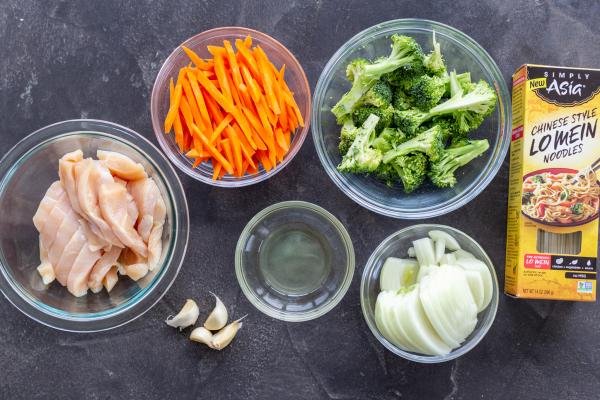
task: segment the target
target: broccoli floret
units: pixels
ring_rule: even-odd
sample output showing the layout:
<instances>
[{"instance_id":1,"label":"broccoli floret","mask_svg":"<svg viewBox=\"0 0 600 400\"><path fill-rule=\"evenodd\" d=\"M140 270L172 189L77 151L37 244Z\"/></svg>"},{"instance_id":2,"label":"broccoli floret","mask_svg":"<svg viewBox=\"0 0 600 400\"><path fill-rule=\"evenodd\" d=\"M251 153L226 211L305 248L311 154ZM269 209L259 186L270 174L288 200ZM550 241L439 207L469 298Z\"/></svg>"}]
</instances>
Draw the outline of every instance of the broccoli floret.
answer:
<instances>
[{"instance_id":1,"label":"broccoli floret","mask_svg":"<svg viewBox=\"0 0 600 400\"><path fill-rule=\"evenodd\" d=\"M394 159L389 165L393 166L398 176L402 182L404 190L407 194L412 192L422 185L427 175L427 168L428 162L427 157L422 153L415 153L401 156Z\"/></svg>"},{"instance_id":2,"label":"broccoli floret","mask_svg":"<svg viewBox=\"0 0 600 400\"><path fill-rule=\"evenodd\" d=\"M386 108L379 108L371 106L364 106L356 109L352 114L352 119L356 127L357 126L361 126L367 119L371 114L375 114L379 117L379 121L375 129L377 134L385 128L391 125L393 119L394 113L394 109L390 106Z\"/></svg>"},{"instance_id":3,"label":"broccoli floret","mask_svg":"<svg viewBox=\"0 0 600 400\"><path fill-rule=\"evenodd\" d=\"M478 81L470 92L463 94L462 88L448 100L432 108L429 112L430 116L452 114L456 121L459 132L465 133L473 130L479 127L483 120L493 112L497 100L495 91L484 81ZM451 74L450 80L452 85L453 78Z\"/></svg>"},{"instance_id":4,"label":"broccoli floret","mask_svg":"<svg viewBox=\"0 0 600 400\"><path fill-rule=\"evenodd\" d=\"M454 172L460 167L465 165L475 158L484 153L489 147L488 139L471 141L464 145L456 147L450 147L446 149L440 159L431 163L430 168L429 177L434 185L445 188L454 186L457 181Z\"/></svg>"},{"instance_id":5,"label":"broccoli floret","mask_svg":"<svg viewBox=\"0 0 600 400\"><path fill-rule=\"evenodd\" d=\"M453 140L456 138L462 138L465 136L458 132L457 128L456 123L452 118L444 117L434 117L429 121L430 125L429 127L437 125L441 128L442 132L442 139L443 143L447 143L449 140Z\"/></svg>"},{"instance_id":6,"label":"broccoli floret","mask_svg":"<svg viewBox=\"0 0 600 400\"><path fill-rule=\"evenodd\" d=\"M536 183L541 183L541 184L545 183L545 179L543 175L535 175L532 179L533 182Z\"/></svg>"},{"instance_id":7,"label":"broccoli floret","mask_svg":"<svg viewBox=\"0 0 600 400\"><path fill-rule=\"evenodd\" d=\"M414 136L418 131L419 127L426 121L433 117L428 113L415 108L412 108L407 110L398 110L394 113L393 120L394 125L410 136Z\"/></svg>"},{"instance_id":8,"label":"broccoli floret","mask_svg":"<svg viewBox=\"0 0 600 400\"><path fill-rule=\"evenodd\" d=\"M357 58L355 59L354 59L347 65L346 70L346 78L349 80L347 81L354 82L355 72L359 70L370 63L369 62L368 60L364 58Z\"/></svg>"},{"instance_id":9,"label":"broccoli floret","mask_svg":"<svg viewBox=\"0 0 600 400\"><path fill-rule=\"evenodd\" d=\"M356 136L347 152L343 157L341 162L337 169L342 172L357 173L367 173L375 171L381 162L382 158L382 151L370 147L375 136L375 127L380 119L375 115L370 115L362 126L357 129Z\"/></svg>"},{"instance_id":10,"label":"broccoli floret","mask_svg":"<svg viewBox=\"0 0 600 400\"><path fill-rule=\"evenodd\" d=\"M442 140L442 132L440 126L435 126L425 131L420 133L413 138L402 143L384 154L383 161L385 163L389 163L397 157L411 153L418 152L425 153L431 161L435 161L440 158L444 151Z\"/></svg>"},{"instance_id":11,"label":"broccoli floret","mask_svg":"<svg viewBox=\"0 0 600 400\"><path fill-rule=\"evenodd\" d=\"M412 108L411 101L402 88L396 87L393 92L393 99L392 104L394 109L402 111Z\"/></svg>"},{"instance_id":12,"label":"broccoli floret","mask_svg":"<svg viewBox=\"0 0 600 400\"><path fill-rule=\"evenodd\" d=\"M534 195L534 193L532 192L524 192L522 196L522 205L525 205L530 204L531 200L531 199Z\"/></svg>"},{"instance_id":13,"label":"broccoli floret","mask_svg":"<svg viewBox=\"0 0 600 400\"><path fill-rule=\"evenodd\" d=\"M396 128L392 128L388 127L383 129L379 136L374 140L372 146L375 148L380 150L384 153L392 149L396 146L402 143L408 139L406 135L403 132Z\"/></svg>"},{"instance_id":14,"label":"broccoli floret","mask_svg":"<svg viewBox=\"0 0 600 400\"><path fill-rule=\"evenodd\" d=\"M444 75L446 72L446 68L443 57L441 52L441 48L440 43L436 41L435 32L433 32L432 40L433 42L433 50L429 54L424 57L424 65L426 69L430 74L440 76Z\"/></svg>"},{"instance_id":15,"label":"broccoli floret","mask_svg":"<svg viewBox=\"0 0 600 400\"><path fill-rule=\"evenodd\" d=\"M393 187L400 179L397 172L392 163L387 164L381 163L378 167L374 172L375 177L379 180L385 183L388 187Z\"/></svg>"},{"instance_id":16,"label":"broccoli floret","mask_svg":"<svg viewBox=\"0 0 600 400\"><path fill-rule=\"evenodd\" d=\"M390 86L386 83L380 80L375 83L367 92L363 97L361 101L363 104L370 105L380 108L386 108L390 106L392 102L392 91Z\"/></svg>"},{"instance_id":17,"label":"broccoli floret","mask_svg":"<svg viewBox=\"0 0 600 400\"><path fill-rule=\"evenodd\" d=\"M347 118L342 126L340 134L339 151L342 156L346 154L352 143L356 137L356 132L357 134L358 128L354 124L352 118Z\"/></svg>"},{"instance_id":18,"label":"broccoli floret","mask_svg":"<svg viewBox=\"0 0 600 400\"><path fill-rule=\"evenodd\" d=\"M364 95L375 83L381 76L396 69L406 65L410 65L418 60L421 62L423 56L421 48L415 40L409 37L394 34L391 38L391 43L392 50L389 56L374 63L365 63L363 61L352 64L350 71L346 71L348 76L352 77L352 87L338 102L331 110L336 117L338 123L343 123L344 117L351 113Z\"/></svg>"},{"instance_id":19,"label":"broccoli floret","mask_svg":"<svg viewBox=\"0 0 600 400\"><path fill-rule=\"evenodd\" d=\"M446 91L446 79L441 77L424 75L414 79L408 93L411 99L411 103L418 108L425 111L429 110L438 104Z\"/></svg>"},{"instance_id":20,"label":"broccoli floret","mask_svg":"<svg viewBox=\"0 0 600 400\"><path fill-rule=\"evenodd\" d=\"M583 203L578 203L580 202L576 203L571 206L571 210L572 214L577 215L581 215L583 212Z\"/></svg>"}]
</instances>

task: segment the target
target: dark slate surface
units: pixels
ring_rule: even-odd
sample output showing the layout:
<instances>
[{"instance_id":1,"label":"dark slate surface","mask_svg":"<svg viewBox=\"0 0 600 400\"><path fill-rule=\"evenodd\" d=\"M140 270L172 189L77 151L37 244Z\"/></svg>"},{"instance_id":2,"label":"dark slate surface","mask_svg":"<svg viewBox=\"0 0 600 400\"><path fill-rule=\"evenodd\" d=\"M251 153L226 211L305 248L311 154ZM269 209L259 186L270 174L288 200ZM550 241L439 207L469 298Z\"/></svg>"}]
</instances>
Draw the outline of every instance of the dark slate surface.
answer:
<instances>
[{"instance_id":1,"label":"dark slate surface","mask_svg":"<svg viewBox=\"0 0 600 400\"><path fill-rule=\"evenodd\" d=\"M390 233L411 223L378 216L354 204L333 185L322 170L310 136L298 156L286 169L265 183L233 191L213 188L193 181L180 172L190 204L192 230L188 255L177 281L161 302L139 320L111 332L84 335L59 332L35 323L1 299L0 309L0 397L8 399L62 398L66 399L175 398L231 399L235 398L266 399L587 399L598 398L600 352L598 348L600 314L597 304L584 304L519 301L502 296L495 324L479 346L460 360L440 365L418 365L393 356L374 340L362 318L359 299L359 283L362 266L375 246ZM155 76L170 51L189 36L209 28L226 25L242 25L262 30L285 43L303 64L313 89L323 65L339 46L355 33L380 21L408 16L440 20L468 33L493 55L507 80L515 68L525 62L598 67L600 34L597 24L600 4L592 1L393 1L197 1L85 1L37 2L6 0L0 2L0 155L31 131L59 120L86 117L110 120L133 128L155 142L150 124L149 97ZM348 226L357 253L357 271L348 294L334 311L315 321L295 325L272 320L253 309L240 292L234 275L233 252L239 232L251 216L271 203L294 198L314 202L330 210ZM162 322L189 297L200 299L201 307L209 308L208 289L218 292L236 315L250 314L236 342L223 352L213 352L192 343ZM496 264L502 284L503 276L507 163L485 192L463 209L430 221L454 226L479 239Z\"/></svg>"}]
</instances>

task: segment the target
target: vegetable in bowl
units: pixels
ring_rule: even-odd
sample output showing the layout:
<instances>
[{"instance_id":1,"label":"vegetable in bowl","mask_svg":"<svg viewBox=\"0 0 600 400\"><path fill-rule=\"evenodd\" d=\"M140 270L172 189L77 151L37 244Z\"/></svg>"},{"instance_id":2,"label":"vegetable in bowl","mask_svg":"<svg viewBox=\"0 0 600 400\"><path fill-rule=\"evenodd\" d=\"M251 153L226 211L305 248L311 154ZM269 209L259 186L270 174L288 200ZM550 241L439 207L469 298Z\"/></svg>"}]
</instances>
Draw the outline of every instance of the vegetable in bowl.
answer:
<instances>
[{"instance_id":1,"label":"vegetable in bowl","mask_svg":"<svg viewBox=\"0 0 600 400\"><path fill-rule=\"evenodd\" d=\"M340 172L371 175L389 186L401 184L407 194L419 188L428 179L435 186L441 188L452 188L456 183L455 171L483 153L490 147L487 139L473 140L468 137L495 109L497 98L495 91L486 81L472 82L469 71L459 74L454 71L448 73L440 47L433 35L433 50L426 56L417 42L409 36L395 34L391 36L391 53L387 56L370 61L363 58L353 59L346 68L346 77L353 85L331 110L341 128L339 147L342 160L337 168Z\"/></svg>"}]
</instances>

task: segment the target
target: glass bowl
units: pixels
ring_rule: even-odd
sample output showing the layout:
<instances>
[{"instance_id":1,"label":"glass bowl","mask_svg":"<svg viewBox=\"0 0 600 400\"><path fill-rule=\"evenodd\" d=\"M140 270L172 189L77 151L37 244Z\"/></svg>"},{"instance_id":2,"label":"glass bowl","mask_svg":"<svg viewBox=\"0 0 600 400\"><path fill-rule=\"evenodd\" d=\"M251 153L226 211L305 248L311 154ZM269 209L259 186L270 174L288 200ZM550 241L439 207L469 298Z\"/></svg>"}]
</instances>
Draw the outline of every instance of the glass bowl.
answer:
<instances>
[{"instance_id":1,"label":"glass bowl","mask_svg":"<svg viewBox=\"0 0 600 400\"><path fill-rule=\"evenodd\" d=\"M36 321L61 330L87 332L111 329L126 323L142 315L161 299L176 278L184 258L187 246L189 225L187 204L183 189L175 171L161 152L142 136L127 128L110 122L95 120L70 120L47 126L33 133L22 140L5 155L0 162L0 208L4 216L0 221L0 288L5 297L22 312ZM58 160L63 154L81 148L85 156L95 156L97 149L118 151L141 163L159 187L167 208L167 216L163 233L163 252L159 265L145 277L135 282L123 276L109 294L105 291L76 298L57 282L45 287L36 269L39 264L38 233L33 224L32 218L49 185L58 179Z\"/></svg>"},{"instance_id":2,"label":"glass bowl","mask_svg":"<svg viewBox=\"0 0 600 400\"><path fill-rule=\"evenodd\" d=\"M181 170L192 178L214 186L235 188L254 184L267 179L283 169L294 157L300 149L306 137L310 124L311 102L310 88L305 74L299 62L290 51L275 39L261 32L243 27L221 27L202 32L185 41L172 52L166 60L160 70L155 81L151 97L151 117L154 132L161 147L171 161ZM193 161L180 152L175 142L173 135L165 135L163 131L164 120L168 111L169 103L169 81L172 77L176 81L179 70L191 62L180 46L185 46L193 50L201 57L212 57L207 49L207 45L214 45L223 46L223 40L243 39L249 35L253 38L253 45L260 45L265 51L274 65L279 69L284 63L286 67L285 78L288 85L294 96L305 122L305 127L299 127L293 135L289 151L285 156L282 162L268 172L261 167L257 173L245 175L241 177L226 175L220 180L212 180L213 169L210 163L203 163L193 169Z\"/></svg>"},{"instance_id":3,"label":"glass bowl","mask_svg":"<svg viewBox=\"0 0 600 400\"><path fill-rule=\"evenodd\" d=\"M334 54L326 65L318 81L314 94L312 121L313 137L319 158L327 173L336 185L355 202L375 212L391 217L407 219L420 219L443 215L464 205L475 197L490 183L504 160L510 140L510 106L509 93L499 68L487 52L469 36L449 26L431 21L416 19L402 19L385 22L366 29L349 40ZM411 194L405 194L400 186L391 188L372 177L340 173L335 167L342 161L338 151L340 129L330 109L350 87L345 76L346 65L354 58L361 57L372 59L390 52L389 36L396 33L411 36L421 44L425 52L430 52L433 31L439 42L449 70L455 69L459 72L470 71L474 81L483 79L495 88L498 98L496 110L471 137L478 139L488 138L491 148L483 155L457 171L458 182L453 188L445 189L436 188L429 183Z\"/></svg>"},{"instance_id":4,"label":"glass bowl","mask_svg":"<svg viewBox=\"0 0 600 400\"><path fill-rule=\"evenodd\" d=\"M483 338L491 327L496 315L499 298L499 288L496 273L492 262L481 246L472 238L463 232L449 226L432 224L421 224L411 226L398 231L387 237L374 251L368 260L363 272L360 291L362 311L368 326L378 341L395 354L411 361L426 363L438 363L451 360L463 355L475 347ZM412 241L420 238L427 237L429 231L434 229L446 232L454 237L463 249L471 253L478 259L484 262L489 269L492 277L493 287L492 297L489 306L479 313L477 324L474 330L461 346L453 350L449 354L442 356L429 356L405 351L388 341L380 332L375 322L375 306L377 297L380 291L379 282L380 271L386 259L390 257L406 258L408 249L412 245Z\"/></svg>"},{"instance_id":5,"label":"glass bowl","mask_svg":"<svg viewBox=\"0 0 600 400\"><path fill-rule=\"evenodd\" d=\"M355 262L353 246L347 231L337 218L322 208L310 203L299 201L288 201L272 205L261 211L249 221L241 234L236 247L235 265L237 278L243 292L250 302L263 313L277 319L294 322L306 321L322 316L336 306L346 293L353 277ZM290 268L286 271L272 263L274 257L285 257L286 250L276 249L274 238L280 238L280 242L302 247L311 259L311 264L300 267L285 263ZM304 240L306 233L318 241L318 245Z\"/></svg>"}]
</instances>

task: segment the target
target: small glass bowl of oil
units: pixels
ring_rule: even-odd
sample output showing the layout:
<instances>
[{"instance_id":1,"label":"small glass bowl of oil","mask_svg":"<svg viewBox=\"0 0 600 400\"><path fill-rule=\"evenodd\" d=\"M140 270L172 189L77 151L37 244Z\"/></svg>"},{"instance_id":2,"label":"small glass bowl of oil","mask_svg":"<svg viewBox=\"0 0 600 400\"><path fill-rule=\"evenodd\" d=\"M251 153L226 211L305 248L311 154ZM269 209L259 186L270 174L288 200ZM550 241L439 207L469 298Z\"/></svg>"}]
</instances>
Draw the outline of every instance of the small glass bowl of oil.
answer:
<instances>
[{"instance_id":1,"label":"small glass bowl of oil","mask_svg":"<svg viewBox=\"0 0 600 400\"><path fill-rule=\"evenodd\" d=\"M250 302L262 312L274 318L295 322L306 321L323 315L332 309L345 294L351 282L354 271L355 261L352 242L345 228L336 217L322 208L310 203L299 201L289 201L271 205L254 216L244 229L237 243L235 262L237 278L243 292Z\"/></svg>"}]
</instances>

